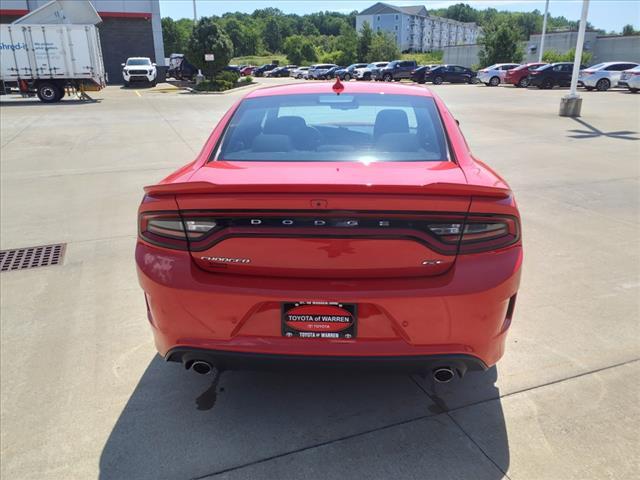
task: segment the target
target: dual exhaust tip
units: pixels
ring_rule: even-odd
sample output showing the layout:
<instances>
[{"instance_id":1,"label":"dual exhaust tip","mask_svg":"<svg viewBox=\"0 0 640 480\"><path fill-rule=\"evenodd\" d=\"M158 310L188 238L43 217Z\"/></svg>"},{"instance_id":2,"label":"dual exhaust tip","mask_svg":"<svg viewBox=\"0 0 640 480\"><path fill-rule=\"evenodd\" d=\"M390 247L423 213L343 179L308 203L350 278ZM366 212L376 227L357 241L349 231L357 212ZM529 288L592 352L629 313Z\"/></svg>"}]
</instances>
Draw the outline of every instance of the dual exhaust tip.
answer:
<instances>
[{"instance_id":1,"label":"dual exhaust tip","mask_svg":"<svg viewBox=\"0 0 640 480\"><path fill-rule=\"evenodd\" d=\"M447 383L451 381L455 376L455 372L451 368L447 367L440 367L433 370L433 378L436 382L441 383ZM212 372L213 367L208 361L197 360L192 362L189 368L195 372L201 375L206 375Z\"/></svg>"}]
</instances>

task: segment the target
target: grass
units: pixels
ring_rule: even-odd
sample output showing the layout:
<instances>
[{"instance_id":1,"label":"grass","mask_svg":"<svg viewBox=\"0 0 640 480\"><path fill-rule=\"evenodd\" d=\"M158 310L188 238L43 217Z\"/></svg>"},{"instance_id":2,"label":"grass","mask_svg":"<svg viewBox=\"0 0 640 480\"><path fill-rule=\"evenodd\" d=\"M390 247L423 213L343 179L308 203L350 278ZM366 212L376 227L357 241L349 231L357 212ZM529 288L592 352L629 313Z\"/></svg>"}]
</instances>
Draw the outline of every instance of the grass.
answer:
<instances>
[{"instance_id":1,"label":"grass","mask_svg":"<svg viewBox=\"0 0 640 480\"><path fill-rule=\"evenodd\" d=\"M434 51L436 52L424 53L407 53L401 55L401 59L408 60L415 60L419 65L436 64L442 63L443 57L443 51Z\"/></svg>"},{"instance_id":2,"label":"grass","mask_svg":"<svg viewBox=\"0 0 640 480\"><path fill-rule=\"evenodd\" d=\"M265 64L270 64L274 60L279 61L280 65L288 65L288 60L286 56L281 54L271 54L273 55L257 56L252 56L236 57L231 60L229 64L240 65L252 65L259 66Z\"/></svg>"}]
</instances>

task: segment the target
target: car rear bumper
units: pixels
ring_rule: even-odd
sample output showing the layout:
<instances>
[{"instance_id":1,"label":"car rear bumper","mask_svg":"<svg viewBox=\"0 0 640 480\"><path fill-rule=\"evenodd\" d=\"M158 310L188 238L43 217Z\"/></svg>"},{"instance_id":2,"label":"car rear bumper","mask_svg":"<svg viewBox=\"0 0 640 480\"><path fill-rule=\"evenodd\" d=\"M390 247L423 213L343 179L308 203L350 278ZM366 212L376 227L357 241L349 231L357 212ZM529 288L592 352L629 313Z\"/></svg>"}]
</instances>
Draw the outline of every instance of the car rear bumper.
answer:
<instances>
[{"instance_id":1,"label":"car rear bumper","mask_svg":"<svg viewBox=\"0 0 640 480\"><path fill-rule=\"evenodd\" d=\"M425 373L440 367L447 367L457 370L461 376L468 370L473 371L482 371L488 368L480 359L472 355L461 354L414 356L320 356L252 353L188 348L189 347L176 347L168 352L165 357L166 361L182 363L187 369L195 361L204 361L221 370L300 370L323 369L346 369L386 371L406 371L418 373Z\"/></svg>"},{"instance_id":2,"label":"car rear bumper","mask_svg":"<svg viewBox=\"0 0 640 480\"><path fill-rule=\"evenodd\" d=\"M188 252L155 248L139 242L135 251L139 280L146 297L149 318L158 352L164 356L172 356L177 350L227 352L241 354L290 355L328 358L351 357L365 359L371 357L390 359L394 357L438 358L443 355L469 355L488 366L495 364L502 355L519 285L523 249L518 245L493 253L461 255L447 273L431 277L384 279L351 279L264 278L245 275L223 275L206 272L195 265ZM281 303L293 301L334 301L358 304L357 336L353 339L312 339L283 337L281 329Z\"/></svg>"}]
</instances>

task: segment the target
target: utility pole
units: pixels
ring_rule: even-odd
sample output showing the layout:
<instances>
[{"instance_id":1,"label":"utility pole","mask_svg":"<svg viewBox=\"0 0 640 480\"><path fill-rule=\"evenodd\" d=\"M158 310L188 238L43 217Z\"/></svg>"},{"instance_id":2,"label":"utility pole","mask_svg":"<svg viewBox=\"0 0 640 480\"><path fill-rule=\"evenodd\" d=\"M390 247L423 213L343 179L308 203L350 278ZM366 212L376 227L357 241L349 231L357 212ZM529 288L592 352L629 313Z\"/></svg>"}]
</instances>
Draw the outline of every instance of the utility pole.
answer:
<instances>
[{"instance_id":1,"label":"utility pole","mask_svg":"<svg viewBox=\"0 0 640 480\"><path fill-rule=\"evenodd\" d=\"M546 32L547 22L548 10L549 4L549 0L546 0L545 9L543 20L543 24L540 45L540 47L538 61L541 64L544 51L544 45Z\"/></svg>"},{"instance_id":2,"label":"utility pole","mask_svg":"<svg viewBox=\"0 0 640 480\"><path fill-rule=\"evenodd\" d=\"M197 15L196 4L196 0L193 0L193 14L194 26L197 21Z\"/></svg>"},{"instance_id":3,"label":"utility pole","mask_svg":"<svg viewBox=\"0 0 640 480\"><path fill-rule=\"evenodd\" d=\"M582 99L581 99L577 92L577 84L581 63L587 19L589 4L590 0L583 0L582 12L580 21L574 60L573 67L570 90L569 94L561 99L560 112L560 116L580 117Z\"/></svg>"}]
</instances>

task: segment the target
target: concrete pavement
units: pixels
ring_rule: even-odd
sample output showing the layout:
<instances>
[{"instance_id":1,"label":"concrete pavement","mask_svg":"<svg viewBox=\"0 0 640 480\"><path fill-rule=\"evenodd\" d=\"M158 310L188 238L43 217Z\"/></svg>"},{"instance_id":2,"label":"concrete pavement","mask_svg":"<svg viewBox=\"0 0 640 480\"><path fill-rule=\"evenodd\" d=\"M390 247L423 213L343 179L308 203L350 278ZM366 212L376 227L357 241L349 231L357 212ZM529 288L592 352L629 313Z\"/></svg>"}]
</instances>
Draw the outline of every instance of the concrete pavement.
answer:
<instances>
[{"instance_id":1,"label":"concrete pavement","mask_svg":"<svg viewBox=\"0 0 640 480\"><path fill-rule=\"evenodd\" d=\"M224 373L216 390L204 379L156 357L133 264L137 208L144 185L153 183L193 158L223 112L245 91L216 96L107 88L92 105L66 101L57 106L12 99L0 103L0 245L2 249L64 242L68 244L64 265L0 274L1 477L11 479L345 478L601 479L639 476L640 276L640 96L620 91L583 93L583 118L575 120L556 116L562 90L544 91L460 85L433 86L457 118L474 153L499 171L514 188L522 213L526 253L523 281L505 356L495 369L445 385L406 375ZM264 79L262 85L282 82Z\"/></svg>"}]
</instances>

